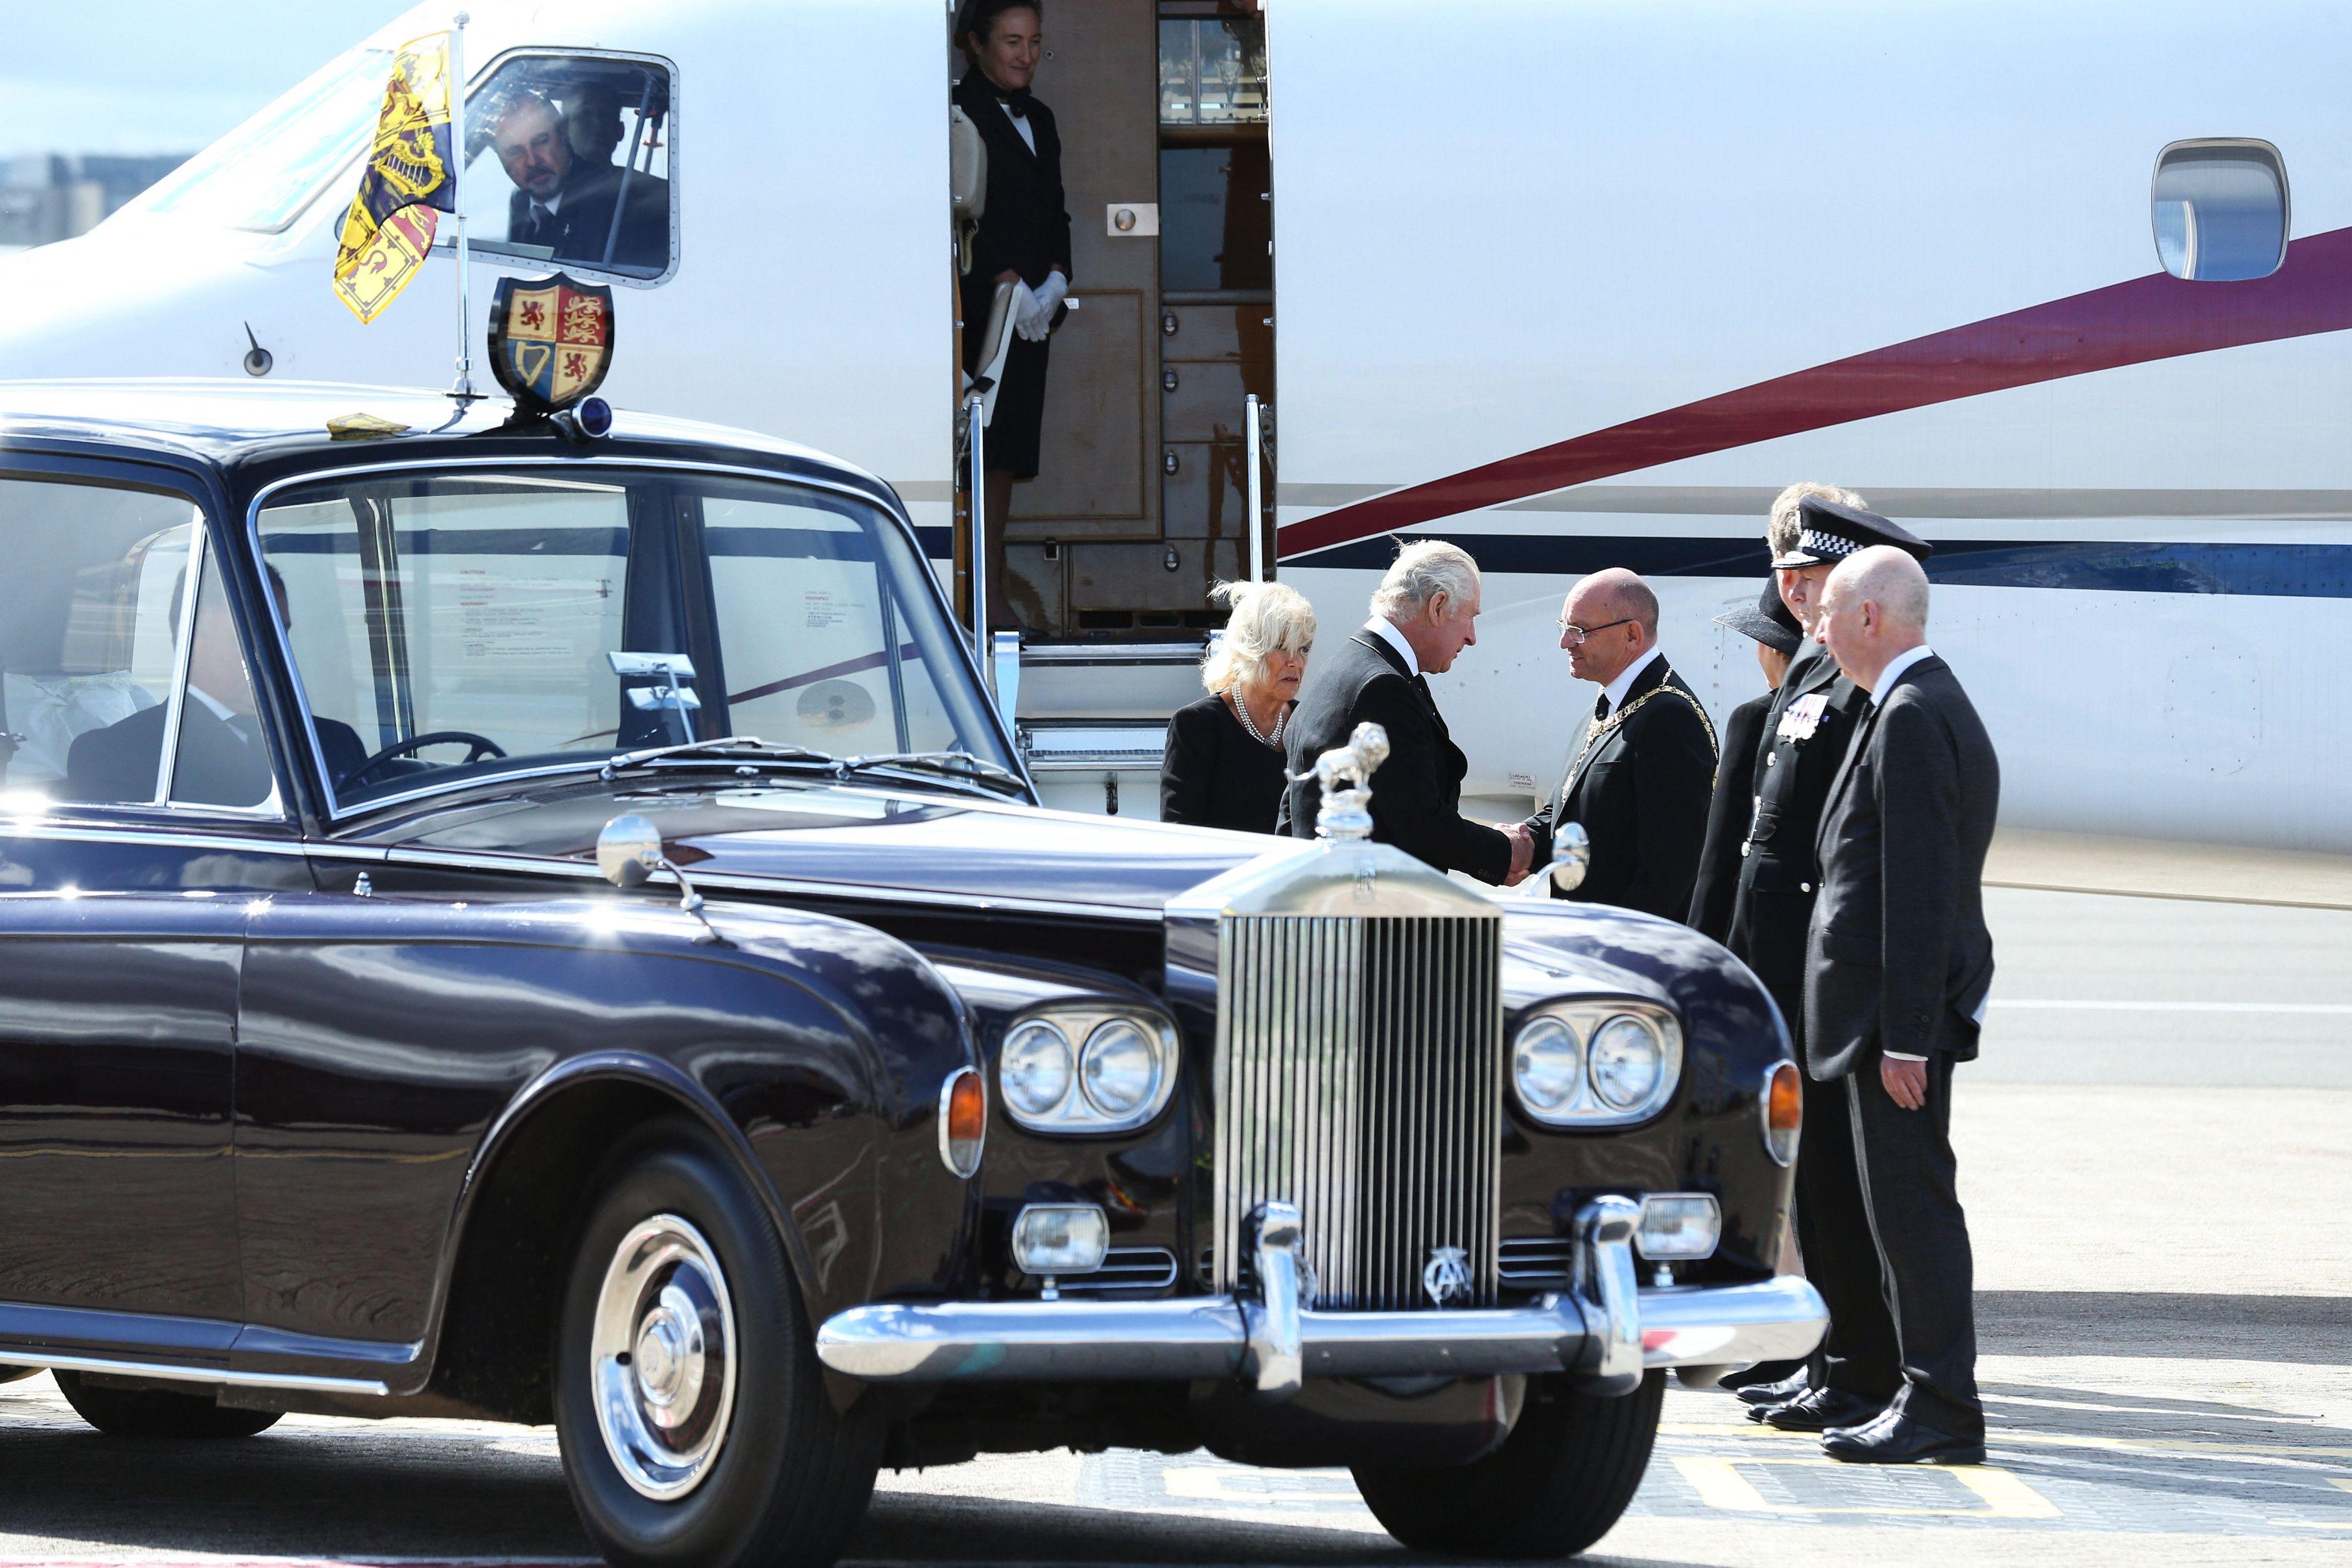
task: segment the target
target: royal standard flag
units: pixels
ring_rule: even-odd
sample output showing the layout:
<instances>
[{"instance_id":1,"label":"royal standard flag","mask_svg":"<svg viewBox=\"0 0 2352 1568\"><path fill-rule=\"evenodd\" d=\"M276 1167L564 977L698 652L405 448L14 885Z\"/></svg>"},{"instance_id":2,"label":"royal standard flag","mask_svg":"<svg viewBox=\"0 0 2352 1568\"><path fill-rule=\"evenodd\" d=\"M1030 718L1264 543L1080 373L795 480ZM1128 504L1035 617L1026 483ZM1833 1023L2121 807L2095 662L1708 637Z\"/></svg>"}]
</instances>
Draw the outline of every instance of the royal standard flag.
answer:
<instances>
[{"instance_id":1,"label":"royal standard flag","mask_svg":"<svg viewBox=\"0 0 2352 1568\"><path fill-rule=\"evenodd\" d=\"M394 299L421 267L437 227L436 210L455 213L457 150L452 139L449 68L450 36L446 30L412 40L397 51L367 167L341 231L333 276L333 290L363 323L372 322Z\"/></svg>"}]
</instances>

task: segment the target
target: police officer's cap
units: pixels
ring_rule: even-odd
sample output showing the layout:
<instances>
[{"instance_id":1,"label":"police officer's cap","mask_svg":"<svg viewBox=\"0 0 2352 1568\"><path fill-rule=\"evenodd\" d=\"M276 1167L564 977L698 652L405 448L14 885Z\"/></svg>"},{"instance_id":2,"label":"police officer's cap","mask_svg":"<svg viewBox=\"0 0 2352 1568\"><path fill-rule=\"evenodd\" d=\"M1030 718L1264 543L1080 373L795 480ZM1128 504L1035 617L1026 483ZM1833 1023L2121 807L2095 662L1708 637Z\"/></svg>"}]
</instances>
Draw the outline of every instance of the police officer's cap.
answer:
<instances>
[{"instance_id":1,"label":"police officer's cap","mask_svg":"<svg viewBox=\"0 0 2352 1568\"><path fill-rule=\"evenodd\" d=\"M1863 549L1884 545L1897 547L1923 561L1933 552L1930 544L1880 514L1815 497L1805 497L1799 507L1800 539L1794 550L1775 558L1770 564L1776 569L1791 569L1835 563Z\"/></svg>"},{"instance_id":2,"label":"police officer's cap","mask_svg":"<svg viewBox=\"0 0 2352 1568\"><path fill-rule=\"evenodd\" d=\"M1780 597L1775 580L1768 578L1755 607L1741 606L1717 616L1714 621L1787 655L1793 656L1802 644L1804 633Z\"/></svg>"}]
</instances>

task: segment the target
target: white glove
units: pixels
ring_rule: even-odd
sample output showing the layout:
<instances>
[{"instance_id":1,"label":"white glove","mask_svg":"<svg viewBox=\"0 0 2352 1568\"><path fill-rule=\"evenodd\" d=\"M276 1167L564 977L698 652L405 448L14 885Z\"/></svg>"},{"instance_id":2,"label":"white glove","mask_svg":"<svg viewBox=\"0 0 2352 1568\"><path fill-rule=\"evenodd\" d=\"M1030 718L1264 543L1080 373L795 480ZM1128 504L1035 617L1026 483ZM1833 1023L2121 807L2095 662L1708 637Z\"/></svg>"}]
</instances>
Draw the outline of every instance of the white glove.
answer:
<instances>
[{"instance_id":1,"label":"white glove","mask_svg":"<svg viewBox=\"0 0 2352 1568\"><path fill-rule=\"evenodd\" d=\"M1050 333L1055 314L1067 294L1067 281L1062 273L1055 270L1042 287L1033 291L1023 283L1015 296L1016 330L1023 339L1033 342L1044 341Z\"/></svg>"}]
</instances>

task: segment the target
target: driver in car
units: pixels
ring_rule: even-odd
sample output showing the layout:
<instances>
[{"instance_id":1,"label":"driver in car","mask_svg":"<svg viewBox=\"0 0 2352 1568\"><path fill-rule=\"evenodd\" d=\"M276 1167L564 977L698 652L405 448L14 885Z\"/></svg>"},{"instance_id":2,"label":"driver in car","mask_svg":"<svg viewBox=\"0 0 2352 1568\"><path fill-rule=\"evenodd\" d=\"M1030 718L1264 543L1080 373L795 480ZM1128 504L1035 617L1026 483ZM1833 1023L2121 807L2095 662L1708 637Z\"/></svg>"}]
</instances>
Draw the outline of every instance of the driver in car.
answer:
<instances>
[{"instance_id":1,"label":"driver in car","mask_svg":"<svg viewBox=\"0 0 2352 1568\"><path fill-rule=\"evenodd\" d=\"M203 592L190 653L181 728L169 799L183 803L249 808L268 801L273 787L270 761L233 621L224 594ZM137 802L153 799L169 705L159 702L106 727L78 737L68 752L67 798L87 802ZM320 716L313 721L331 779L341 783L367 758L367 750L351 726ZM285 581L276 567L266 565L283 628L291 631ZM170 626L176 638L186 586L184 569L174 584L170 601Z\"/></svg>"}]
</instances>

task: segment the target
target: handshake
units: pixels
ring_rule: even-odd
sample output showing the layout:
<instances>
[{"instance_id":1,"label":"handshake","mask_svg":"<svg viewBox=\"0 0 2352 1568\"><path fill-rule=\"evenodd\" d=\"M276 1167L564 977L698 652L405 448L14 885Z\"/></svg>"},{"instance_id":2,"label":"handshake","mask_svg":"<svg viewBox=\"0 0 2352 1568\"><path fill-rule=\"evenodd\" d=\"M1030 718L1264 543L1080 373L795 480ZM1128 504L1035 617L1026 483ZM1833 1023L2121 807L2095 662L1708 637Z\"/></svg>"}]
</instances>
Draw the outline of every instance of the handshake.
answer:
<instances>
[{"instance_id":1,"label":"handshake","mask_svg":"<svg viewBox=\"0 0 2352 1568\"><path fill-rule=\"evenodd\" d=\"M1502 885L1515 888L1527 879L1532 868L1536 844L1533 832L1525 822L1496 825L1511 841L1511 857L1508 873Z\"/></svg>"}]
</instances>

